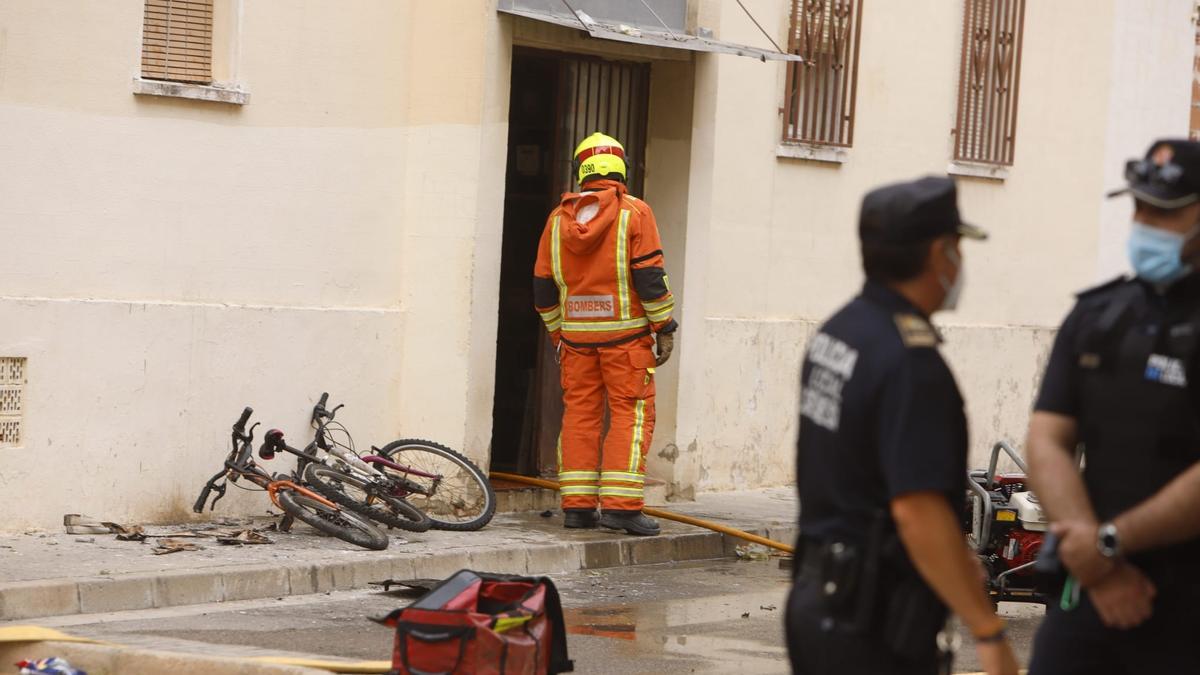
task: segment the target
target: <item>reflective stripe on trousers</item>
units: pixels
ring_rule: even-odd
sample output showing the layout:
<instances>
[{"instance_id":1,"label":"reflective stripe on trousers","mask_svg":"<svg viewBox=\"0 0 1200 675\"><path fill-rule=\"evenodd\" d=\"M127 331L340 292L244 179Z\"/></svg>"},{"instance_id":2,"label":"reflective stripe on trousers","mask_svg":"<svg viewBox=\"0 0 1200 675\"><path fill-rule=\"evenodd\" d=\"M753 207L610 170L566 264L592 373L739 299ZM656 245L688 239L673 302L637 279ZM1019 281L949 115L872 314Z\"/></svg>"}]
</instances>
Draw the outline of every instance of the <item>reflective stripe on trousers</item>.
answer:
<instances>
[{"instance_id":1,"label":"reflective stripe on trousers","mask_svg":"<svg viewBox=\"0 0 1200 675\"><path fill-rule=\"evenodd\" d=\"M655 416L652 338L646 337L610 347L576 348L564 345L561 355L561 374L564 393L564 410L560 457L560 482L571 489L560 492L563 509L595 508L598 504L605 510L641 510L643 503L645 456L652 439ZM608 437L601 438L606 393L611 413Z\"/></svg>"}]
</instances>

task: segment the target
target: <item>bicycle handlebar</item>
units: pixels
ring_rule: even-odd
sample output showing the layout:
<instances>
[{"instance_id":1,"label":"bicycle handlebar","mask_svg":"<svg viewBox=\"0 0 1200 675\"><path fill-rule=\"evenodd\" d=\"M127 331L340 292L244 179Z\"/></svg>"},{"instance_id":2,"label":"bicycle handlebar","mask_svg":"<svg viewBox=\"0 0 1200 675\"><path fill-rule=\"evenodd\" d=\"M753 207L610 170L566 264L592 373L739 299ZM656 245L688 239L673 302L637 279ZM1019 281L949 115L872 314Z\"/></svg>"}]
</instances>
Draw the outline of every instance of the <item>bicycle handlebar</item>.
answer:
<instances>
[{"instance_id":1,"label":"bicycle handlebar","mask_svg":"<svg viewBox=\"0 0 1200 675\"><path fill-rule=\"evenodd\" d=\"M250 455L253 449L254 430L260 423L256 422L245 435L239 435L238 440L242 443L239 449L236 445L237 441L235 441L236 454L235 467L239 469L245 467L250 458Z\"/></svg>"},{"instance_id":2,"label":"bicycle handlebar","mask_svg":"<svg viewBox=\"0 0 1200 675\"><path fill-rule=\"evenodd\" d=\"M243 431L246 423L253 413L253 409L247 405L244 409L240 417L233 427L233 429L239 433Z\"/></svg>"},{"instance_id":3,"label":"bicycle handlebar","mask_svg":"<svg viewBox=\"0 0 1200 675\"><path fill-rule=\"evenodd\" d=\"M326 423L334 420L337 412L345 405L341 403L329 411L326 407L329 397L328 392L323 392L319 400L313 409L312 421L316 426L316 436L319 440L323 435L324 428Z\"/></svg>"},{"instance_id":4,"label":"bicycle handlebar","mask_svg":"<svg viewBox=\"0 0 1200 675\"><path fill-rule=\"evenodd\" d=\"M223 469L216 474L206 483L193 507L194 513L202 513L210 494L214 489L218 489L219 495L213 502L214 508L216 501L223 497L226 489L224 485L217 488L216 482L226 475L226 469Z\"/></svg>"}]
</instances>

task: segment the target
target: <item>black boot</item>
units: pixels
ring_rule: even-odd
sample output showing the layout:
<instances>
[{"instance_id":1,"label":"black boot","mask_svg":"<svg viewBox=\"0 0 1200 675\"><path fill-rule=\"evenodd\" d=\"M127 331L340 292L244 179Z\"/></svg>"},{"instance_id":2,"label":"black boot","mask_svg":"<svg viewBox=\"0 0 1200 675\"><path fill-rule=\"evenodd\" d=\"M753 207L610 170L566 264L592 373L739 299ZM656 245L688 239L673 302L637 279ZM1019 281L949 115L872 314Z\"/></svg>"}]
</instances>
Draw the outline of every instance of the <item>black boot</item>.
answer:
<instances>
[{"instance_id":1,"label":"black boot","mask_svg":"<svg viewBox=\"0 0 1200 675\"><path fill-rule=\"evenodd\" d=\"M641 511L629 511L605 510L599 523L602 527L615 530L623 530L629 534L641 536L651 536L660 534L660 528L657 521L644 515Z\"/></svg>"},{"instance_id":2,"label":"black boot","mask_svg":"<svg viewBox=\"0 0 1200 675\"><path fill-rule=\"evenodd\" d=\"M591 529L597 527L597 515L594 509L564 509L564 527L571 529Z\"/></svg>"}]
</instances>

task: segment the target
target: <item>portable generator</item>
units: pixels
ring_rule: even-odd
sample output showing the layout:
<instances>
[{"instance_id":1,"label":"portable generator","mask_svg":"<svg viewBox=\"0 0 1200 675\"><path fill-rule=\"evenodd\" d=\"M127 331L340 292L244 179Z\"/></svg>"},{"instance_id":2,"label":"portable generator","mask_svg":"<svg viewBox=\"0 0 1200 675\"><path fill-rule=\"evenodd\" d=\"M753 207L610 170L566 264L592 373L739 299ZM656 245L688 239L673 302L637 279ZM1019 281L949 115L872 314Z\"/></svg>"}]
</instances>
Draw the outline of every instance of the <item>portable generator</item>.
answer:
<instances>
[{"instance_id":1,"label":"portable generator","mask_svg":"<svg viewBox=\"0 0 1200 675\"><path fill-rule=\"evenodd\" d=\"M1003 601L1047 604L1048 587L1034 572L1034 564L1048 530L1048 521L1035 495L1027 486L1027 467L1022 457L1011 445L1002 441L993 445L987 470L969 470L967 480L967 504L964 527L969 545L979 557L988 575L988 591L993 604ZM1018 468L1019 472L997 473L999 457L1003 450Z\"/></svg>"}]
</instances>

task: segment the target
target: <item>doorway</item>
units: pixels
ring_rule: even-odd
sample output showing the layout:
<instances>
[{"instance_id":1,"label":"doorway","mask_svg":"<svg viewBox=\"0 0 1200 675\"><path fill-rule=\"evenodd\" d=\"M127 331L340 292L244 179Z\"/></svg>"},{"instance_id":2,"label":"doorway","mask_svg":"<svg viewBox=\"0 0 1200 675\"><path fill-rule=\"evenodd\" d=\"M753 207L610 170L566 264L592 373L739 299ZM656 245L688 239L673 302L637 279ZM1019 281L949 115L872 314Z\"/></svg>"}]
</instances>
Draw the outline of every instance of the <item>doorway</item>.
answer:
<instances>
[{"instance_id":1,"label":"doorway","mask_svg":"<svg viewBox=\"0 0 1200 675\"><path fill-rule=\"evenodd\" d=\"M572 152L580 140L598 130L620 139L627 150L627 181L633 194L642 195L649 102L650 65L518 47L514 49L510 98L508 150L499 297L499 315L491 453L493 469L532 475L552 475L556 470L556 445L562 413L558 368L545 329L533 308L532 274L540 238L547 217L562 193L577 189L572 171Z\"/></svg>"}]
</instances>

